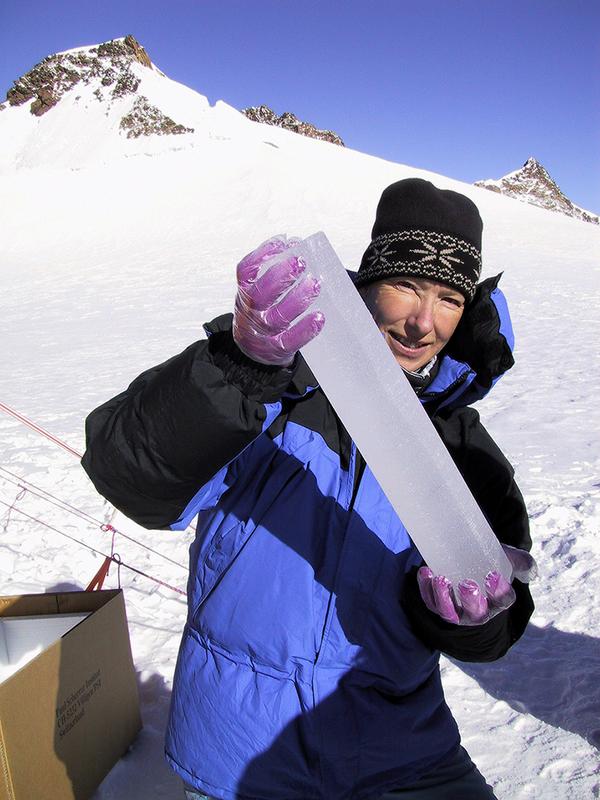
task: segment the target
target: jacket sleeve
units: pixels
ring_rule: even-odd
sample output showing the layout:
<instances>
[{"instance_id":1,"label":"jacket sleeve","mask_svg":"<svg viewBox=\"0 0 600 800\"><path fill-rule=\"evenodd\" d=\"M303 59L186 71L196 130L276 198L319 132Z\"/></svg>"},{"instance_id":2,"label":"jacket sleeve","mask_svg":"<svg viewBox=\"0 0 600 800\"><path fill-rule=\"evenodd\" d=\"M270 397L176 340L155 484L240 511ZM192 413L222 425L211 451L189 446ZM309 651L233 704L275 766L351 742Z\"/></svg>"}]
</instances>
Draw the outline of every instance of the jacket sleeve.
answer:
<instances>
[{"instance_id":1,"label":"jacket sleeve","mask_svg":"<svg viewBox=\"0 0 600 800\"><path fill-rule=\"evenodd\" d=\"M93 411L86 420L86 449L82 464L98 491L127 516L147 528L183 528L197 511L214 503L225 488L226 467L272 422L281 409L280 399L291 379L292 370L258 364L242 354L233 341L228 316L218 320L221 328L164 363L143 373L125 391Z\"/></svg>"},{"instance_id":2,"label":"jacket sleeve","mask_svg":"<svg viewBox=\"0 0 600 800\"><path fill-rule=\"evenodd\" d=\"M478 413L469 407L442 413L434 422L456 464L498 539L503 543L529 551L531 547L528 516L523 497L514 480L514 471L511 465L480 422ZM493 661L504 655L523 633L534 608L528 585L515 580L513 584L517 598L512 606L482 625L460 626L446 622L426 608L420 597L415 570L407 577L403 600L403 606L419 638L431 647L459 660L475 662Z\"/></svg>"}]
</instances>

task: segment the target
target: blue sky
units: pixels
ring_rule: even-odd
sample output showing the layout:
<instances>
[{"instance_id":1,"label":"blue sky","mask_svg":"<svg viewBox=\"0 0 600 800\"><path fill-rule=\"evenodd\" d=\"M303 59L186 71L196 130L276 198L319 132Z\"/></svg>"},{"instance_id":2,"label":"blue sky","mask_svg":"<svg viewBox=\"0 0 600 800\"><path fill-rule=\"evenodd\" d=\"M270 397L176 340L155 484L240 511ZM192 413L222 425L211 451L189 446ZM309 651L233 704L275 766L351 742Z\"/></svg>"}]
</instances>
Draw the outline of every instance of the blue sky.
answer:
<instances>
[{"instance_id":1,"label":"blue sky","mask_svg":"<svg viewBox=\"0 0 600 800\"><path fill-rule=\"evenodd\" d=\"M0 93L4 94L14 80L49 53L132 34L147 48L152 60L170 77L189 85L215 102L219 98L238 108L265 103L279 113L288 110L310 122L338 133L350 148L466 181L500 176L519 167L531 154L540 160L572 202L600 213L600 115L598 92L600 69L600 2L592 0L342 0L245 0L104 0L100 4L89 0L3 0L0 10Z\"/></svg>"}]
</instances>

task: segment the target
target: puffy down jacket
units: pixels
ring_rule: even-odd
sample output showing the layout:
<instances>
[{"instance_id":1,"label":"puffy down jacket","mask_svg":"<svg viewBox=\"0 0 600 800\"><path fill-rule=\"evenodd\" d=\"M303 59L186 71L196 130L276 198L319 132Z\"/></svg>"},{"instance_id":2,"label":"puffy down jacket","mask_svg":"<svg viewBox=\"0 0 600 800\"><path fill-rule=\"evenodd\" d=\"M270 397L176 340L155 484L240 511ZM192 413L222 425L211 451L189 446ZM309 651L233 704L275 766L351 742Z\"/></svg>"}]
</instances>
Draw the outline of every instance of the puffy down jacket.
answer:
<instances>
[{"instance_id":1,"label":"puffy down jacket","mask_svg":"<svg viewBox=\"0 0 600 800\"><path fill-rule=\"evenodd\" d=\"M166 747L168 761L187 782L213 797L282 800L368 798L413 781L443 760L459 741L457 726L444 700L438 666L439 648L457 657L486 660L500 656L522 632L533 607L526 587L519 587L517 604L487 624L463 630L430 617L424 637L410 622L401 601L408 572L422 561L408 534L301 357L290 370L254 364L232 343L230 314L206 326L209 336L165 363L144 373L123 393L94 411L87 420L88 448L82 462L99 491L127 515L149 528L183 528L198 514L197 535L190 551L189 610L175 675ZM421 401L500 540L529 549L527 515L510 466L467 404L482 397L512 362L512 333L503 297L493 279L482 283Z\"/></svg>"}]
</instances>

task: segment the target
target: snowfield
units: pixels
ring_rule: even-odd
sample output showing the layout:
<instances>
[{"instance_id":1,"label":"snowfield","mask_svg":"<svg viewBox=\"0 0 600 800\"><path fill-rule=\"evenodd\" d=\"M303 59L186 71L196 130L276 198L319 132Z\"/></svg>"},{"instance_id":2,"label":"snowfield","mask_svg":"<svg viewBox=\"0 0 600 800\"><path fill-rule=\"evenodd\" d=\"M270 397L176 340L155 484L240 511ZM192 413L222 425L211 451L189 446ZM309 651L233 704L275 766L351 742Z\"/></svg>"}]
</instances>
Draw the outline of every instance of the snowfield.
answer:
<instances>
[{"instance_id":1,"label":"snowfield","mask_svg":"<svg viewBox=\"0 0 600 800\"><path fill-rule=\"evenodd\" d=\"M501 800L572 800L600 797L600 612L597 600L600 584L600 379L596 373L600 340L600 230L595 226L544 211L444 177L254 123L223 104L211 108L204 98L140 66L147 87L139 90L179 122L196 127L193 134L125 140L111 117L99 113L81 90L41 118L31 117L26 106L4 110L0 119L1 288L2 354L0 401L30 418L81 453L84 447L84 420L90 410L125 387L142 370L165 359L203 336L202 323L232 308L237 260L275 232L302 237L323 229L348 268L356 268L368 241L381 189L395 180L414 175L465 193L478 204L484 221L484 277L505 271L501 286L509 299L516 335L516 365L478 408L487 427L512 461L529 509L540 577L532 587L537 609L527 634L502 661L485 665L465 665L442 659L443 681L467 748ZM99 528L106 521L157 551L153 553L117 534L114 545L122 560L176 588L185 589L187 550L194 533L147 532L120 517L98 495L73 456L0 411L0 564L0 594L84 588L103 561L100 552L110 552L111 534ZM179 638L186 614L185 598L173 590L122 567L134 660L139 674L144 729L129 754L118 763L94 795L94 800L145 800L183 798L181 785L162 760L162 741ZM117 586L117 570L112 567L106 586Z\"/></svg>"}]
</instances>

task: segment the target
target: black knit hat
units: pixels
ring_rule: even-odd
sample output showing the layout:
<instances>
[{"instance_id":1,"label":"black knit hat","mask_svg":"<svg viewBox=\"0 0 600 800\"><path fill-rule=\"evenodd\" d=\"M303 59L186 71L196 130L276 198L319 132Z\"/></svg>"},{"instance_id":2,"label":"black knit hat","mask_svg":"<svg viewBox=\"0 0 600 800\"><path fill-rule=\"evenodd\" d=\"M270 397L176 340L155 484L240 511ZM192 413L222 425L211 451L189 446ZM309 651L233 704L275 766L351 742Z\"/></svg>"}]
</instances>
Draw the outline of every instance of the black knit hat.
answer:
<instances>
[{"instance_id":1,"label":"black knit hat","mask_svg":"<svg viewBox=\"0 0 600 800\"><path fill-rule=\"evenodd\" d=\"M441 282L461 292L468 300L472 299L481 270L481 238L483 225L476 205L464 195L448 190L440 190L427 180L415 179L400 180L385 189L378 204L371 242L363 256L359 270L354 279L355 285L360 287L372 282L402 275L411 275Z\"/></svg>"}]
</instances>

